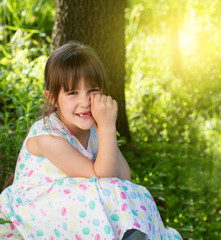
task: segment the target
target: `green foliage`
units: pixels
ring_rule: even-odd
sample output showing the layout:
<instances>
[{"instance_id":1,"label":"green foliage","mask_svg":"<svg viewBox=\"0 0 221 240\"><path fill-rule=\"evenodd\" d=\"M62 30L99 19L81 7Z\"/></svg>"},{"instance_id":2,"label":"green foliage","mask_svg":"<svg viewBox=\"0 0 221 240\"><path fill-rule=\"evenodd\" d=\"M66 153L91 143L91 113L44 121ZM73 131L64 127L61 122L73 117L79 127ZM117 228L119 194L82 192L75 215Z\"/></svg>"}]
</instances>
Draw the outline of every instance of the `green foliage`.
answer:
<instances>
[{"instance_id":1,"label":"green foliage","mask_svg":"<svg viewBox=\"0 0 221 240\"><path fill-rule=\"evenodd\" d=\"M171 0L128 0L128 6L126 10L126 45L127 49L126 76L126 94L127 110L130 128L133 139L133 145L125 145L125 140L121 137L118 142L124 150L124 154L130 163L133 181L146 187L150 191L157 203L160 212L166 225L176 228L180 232L184 239L219 239L221 235L221 183L219 179L221 168L221 132L220 108L221 98L221 60L220 56L221 48L219 41L221 34L220 27L221 21L220 17L221 2L217 0L207 0L201 1L183 0L179 1ZM13 172L18 154L25 136L33 122L41 115L40 110L43 103L43 71L48 53L53 22L54 6L52 0L17 1L5 0L0 3L1 24L0 29L0 78L0 181L2 187L8 176ZM0 218L0 225L4 221Z\"/></svg>"},{"instance_id":2,"label":"green foliage","mask_svg":"<svg viewBox=\"0 0 221 240\"><path fill-rule=\"evenodd\" d=\"M135 181L147 187L153 195L158 204L161 214L168 225L178 229L184 239L220 239L221 225L219 224L221 217L221 195L219 173L221 166L220 141L220 132L221 122L220 118L221 60L219 54L221 47L217 39L220 39L220 9L221 5L219 1L195 1L193 5L191 1L141 1L131 1L126 11L127 26L126 31L127 61L126 65L127 77L126 95L127 109L130 127L137 150L133 152L125 152L132 168L132 176Z\"/></svg>"},{"instance_id":3,"label":"green foliage","mask_svg":"<svg viewBox=\"0 0 221 240\"><path fill-rule=\"evenodd\" d=\"M10 221L7 221L1 218L0 219L0 224L11 223Z\"/></svg>"},{"instance_id":4,"label":"green foliage","mask_svg":"<svg viewBox=\"0 0 221 240\"><path fill-rule=\"evenodd\" d=\"M44 27L47 18L48 26L52 26L53 6L52 1L39 1L2 1L0 9L2 20L0 39L0 59L0 74L1 78L0 85L0 158L0 178L2 187L7 178L14 170L18 154L25 136L30 126L36 118L40 116L40 110L43 103L43 77L44 67L49 50L49 46L51 31L47 34L41 30L50 31Z\"/></svg>"}]
</instances>

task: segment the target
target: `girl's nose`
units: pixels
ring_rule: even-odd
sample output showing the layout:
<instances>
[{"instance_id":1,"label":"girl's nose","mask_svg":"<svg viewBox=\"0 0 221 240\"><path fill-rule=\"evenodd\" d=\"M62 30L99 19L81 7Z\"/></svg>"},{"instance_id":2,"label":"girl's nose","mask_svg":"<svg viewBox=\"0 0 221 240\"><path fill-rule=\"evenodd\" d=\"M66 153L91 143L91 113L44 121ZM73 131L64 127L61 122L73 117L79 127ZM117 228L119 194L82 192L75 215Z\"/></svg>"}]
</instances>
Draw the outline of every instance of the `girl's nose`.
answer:
<instances>
[{"instance_id":1,"label":"girl's nose","mask_svg":"<svg viewBox=\"0 0 221 240\"><path fill-rule=\"evenodd\" d=\"M81 96L80 101L80 106L83 107L88 107L89 106L91 102L91 98L90 95L83 95L85 96Z\"/></svg>"}]
</instances>

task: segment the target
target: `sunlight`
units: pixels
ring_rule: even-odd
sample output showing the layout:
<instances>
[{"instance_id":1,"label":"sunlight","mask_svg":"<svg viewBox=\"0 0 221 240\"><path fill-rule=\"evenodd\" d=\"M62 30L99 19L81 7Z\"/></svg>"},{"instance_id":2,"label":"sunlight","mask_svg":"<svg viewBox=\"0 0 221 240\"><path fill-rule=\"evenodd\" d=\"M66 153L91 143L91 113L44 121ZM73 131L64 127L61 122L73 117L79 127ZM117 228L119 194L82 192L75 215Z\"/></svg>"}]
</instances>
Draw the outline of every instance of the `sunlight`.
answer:
<instances>
[{"instance_id":1,"label":"sunlight","mask_svg":"<svg viewBox=\"0 0 221 240\"><path fill-rule=\"evenodd\" d=\"M195 30L193 26L187 26L186 29L180 31L180 34L179 45L181 49L184 54L185 55L189 55L193 54L195 49L196 49L197 45L196 34Z\"/></svg>"},{"instance_id":2,"label":"sunlight","mask_svg":"<svg viewBox=\"0 0 221 240\"><path fill-rule=\"evenodd\" d=\"M197 46L197 42L196 38L197 32L197 24L196 13L193 11L192 11L187 14L186 19L184 23L183 28L181 28L179 33L180 33L179 45L185 55L189 55L193 53Z\"/></svg>"}]
</instances>

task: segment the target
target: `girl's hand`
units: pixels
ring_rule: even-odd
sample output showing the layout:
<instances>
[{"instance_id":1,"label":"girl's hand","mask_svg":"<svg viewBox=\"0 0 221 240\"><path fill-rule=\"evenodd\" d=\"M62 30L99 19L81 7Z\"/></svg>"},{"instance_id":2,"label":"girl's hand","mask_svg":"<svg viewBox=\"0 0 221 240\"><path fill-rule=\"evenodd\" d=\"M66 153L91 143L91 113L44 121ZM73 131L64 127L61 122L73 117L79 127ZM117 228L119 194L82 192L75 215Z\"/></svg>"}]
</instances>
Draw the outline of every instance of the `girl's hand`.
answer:
<instances>
[{"instance_id":1,"label":"girl's hand","mask_svg":"<svg viewBox=\"0 0 221 240\"><path fill-rule=\"evenodd\" d=\"M92 115L96 122L99 129L100 130L101 129L116 128L117 111L118 109L117 102L114 100L109 96L98 94L95 95L91 94L91 111Z\"/></svg>"}]
</instances>

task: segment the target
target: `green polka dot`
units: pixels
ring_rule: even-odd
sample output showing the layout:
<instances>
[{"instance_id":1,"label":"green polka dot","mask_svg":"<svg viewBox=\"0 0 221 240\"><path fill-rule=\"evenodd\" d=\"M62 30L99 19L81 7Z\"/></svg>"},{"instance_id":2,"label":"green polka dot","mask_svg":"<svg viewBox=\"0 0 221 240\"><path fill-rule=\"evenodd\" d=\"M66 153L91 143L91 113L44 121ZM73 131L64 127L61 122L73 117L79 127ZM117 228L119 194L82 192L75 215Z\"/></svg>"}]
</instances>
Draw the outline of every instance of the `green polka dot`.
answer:
<instances>
[{"instance_id":1,"label":"green polka dot","mask_svg":"<svg viewBox=\"0 0 221 240\"><path fill-rule=\"evenodd\" d=\"M97 179L93 177L94 178L89 179L89 182L96 182L97 180Z\"/></svg>"},{"instance_id":2,"label":"green polka dot","mask_svg":"<svg viewBox=\"0 0 221 240\"><path fill-rule=\"evenodd\" d=\"M13 215L14 214L10 212L7 214L8 218L11 218Z\"/></svg>"},{"instance_id":3,"label":"green polka dot","mask_svg":"<svg viewBox=\"0 0 221 240\"><path fill-rule=\"evenodd\" d=\"M105 233L108 235L110 234L111 229L107 224L104 228Z\"/></svg>"},{"instance_id":4,"label":"green polka dot","mask_svg":"<svg viewBox=\"0 0 221 240\"><path fill-rule=\"evenodd\" d=\"M34 137L37 133L36 129L33 129L32 132L32 133Z\"/></svg>"},{"instance_id":5,"label":"green polka dot","mask_svg":"<svg viewBox=\"0 0 221 240\"><path fill-rule=\"evenodd\" d=\"M133 209L132 208L132 213L136 216L138 216L137 212Z\"/></svg>"},{"instance_id":6,"label":"green polka dot","mask_svg":"<svg viewBox=\"0 0 221 240\"><path fill-rule=\"evenodd\" d=\"M112 214L111 217L112 220L115 221L119 221L119 216L116 214Z\"/></svg>"},{"instance_id":7,"label":"green polka dot","mask_svg":"<svg viewBox=\"0 0 221 240\"><path fill-rule=\"evenodd\" d=\"M30 217L31 221L35 221L35 216L34 215L30 215L31 219Z\"/></svg>"},{"instance_id":8,"label":"green polka dot","mask_svg":"<svg viewBox=\"0 0 221 240\"><path fill-rule=\"evenodd\" d=\"M16 200L20 205L22 202L23 201L19 198L17 198Z\"/></svg>"},{"instance_id":9,"label":"green polka dot","mask_svg":"<svg viewBox=\"0 0 221 240\"><path fill-rule=\"evenodd\" d=\"M60 181L59 179L57 183L60 185L64 184L63 183L63 179L60 179Z\"/></svg>"},{"instance_id":10,"label":"green polka dot","mask_svg":"<svg viewBox=\"0 0 221 240\"><path fill-rule=\"evenodd\" d=\"M95 202L94 201L90 201L89 206L89 207L92 211L95 207Z\"/></svg>"},{"instance_id":11,"label":"green polka dot","mask_svg":"<svg viewBox=\"0 0 221 240\"><path fill-rule=\"evenodd\" d=\"M143 198L141 194L138 194L138 196L142 201L143 199Z\"/></svg>"},{"instance_id":12,"label":"green polka dot","mask_svg":"<svg viewBox=\"0 0 221 240\"><path fill-rule=\"evenodd\" d=\"M21 171L22 170L25 168L25 164L21 164L20 167Z\"/></svg>"},{"instance_id":13,"label":"green polka dot","mask_svg":"<svg viewBox=\"0 0 221 240\"><path fill-rule=\"evenodd\" d=\"M126 192L128 189L128 187L127 186L123 186L123 188Z\"/></svg>"},{"instance_id":14,"label":"green polka dot","mask_svg":"<svg viewBox=\"0 0 221 240\"><path fill-rule=\"evenodd\" d=\"M81 211L79 214L80 217L82 218L86 217L86 212L85 211Z\"/></svg>"},{"instance_id":15,"label":"green polka dot","mask_svg":"<svg viewBox=\"0 0 221 240\"><path fill-rule=\"evenodd\" d=\"M54 232L57 237L60 237L60 232L56 229L54 229Z\"/></svg>"},{"instance_id":16,"label":"green polka dot","mask_svg":"<svg viewBox=\"0 0 221 240\"><path fill-rule=\"evenodd\" d=\"M89 228L85 227L82 231L84 235L88 235L90 232Z\"/></svg>"},{"instance_id":17,"label":"green polka dot","mask_svg":"<svg viewBox=\"0 0 221 240\"><path fill-rule=\"evenodd\" d=\"M150 198L149 194L145 193L144 195L149 199L150 199Z\"/></svg>"},{"instance_id":18,"label":"green polka dot","mask_svg":"<svg viewBox=\"0 0 221 240\"><path fill-rule=\"evenodd\" d=\"M74 139L72 137L70 140L72 145L74 145Z\"/></svg>"},{"instance_id":19,"label":"green polka dot","mask_svg":"<svg viewBox=\"0 0 221 240\"><path fill-rule=\"evenodd\" d=\"M41 230L37 230L37 235L39 236L43 236L44 234L45 233Z\"/></svg>"}]
</instances>

